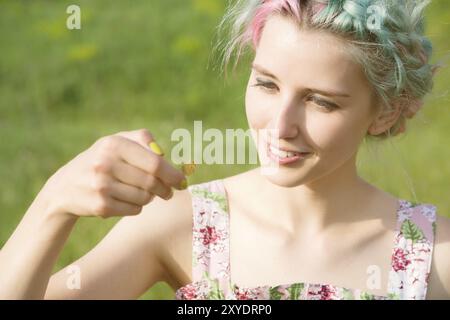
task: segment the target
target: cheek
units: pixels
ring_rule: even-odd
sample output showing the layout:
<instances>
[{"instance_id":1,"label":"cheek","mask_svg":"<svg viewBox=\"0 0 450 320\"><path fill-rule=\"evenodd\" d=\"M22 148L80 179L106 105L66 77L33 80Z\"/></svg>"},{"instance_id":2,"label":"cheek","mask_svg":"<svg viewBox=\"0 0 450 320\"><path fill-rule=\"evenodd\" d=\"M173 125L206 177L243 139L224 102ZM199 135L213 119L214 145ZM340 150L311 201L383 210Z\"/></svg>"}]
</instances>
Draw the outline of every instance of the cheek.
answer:
<instances>
[{"instance_id":1,"label":"cheek","mask_svg":"<svg viewBox=\"0 0 450 320\"><path fill-rule=\"evenodd\" d=\"M306 121L306 131L309 132L312 142L317 148L319 153L326 154L332 157L345 157L350 154L353 154L358 148L365 134L365 133L358 119L353 119L348 115L342 114L330 115L332 114L320 115L310 115L310 121Z\"/></svg>"},{"instance_id":2,"label":"cheek","mask_svg":"<svg viewBox=\"0 0 450 320\"><path fill-rule=\"evenodd\" d=\"M270 120L270 111L271 109L269 105L270 103L267 98L263 99L261 95L256 92L255 88L248 87L246 93L245 102L246 114L247 118L250 128L256 129L265 128Z\"/></svg>"}]
</instances>

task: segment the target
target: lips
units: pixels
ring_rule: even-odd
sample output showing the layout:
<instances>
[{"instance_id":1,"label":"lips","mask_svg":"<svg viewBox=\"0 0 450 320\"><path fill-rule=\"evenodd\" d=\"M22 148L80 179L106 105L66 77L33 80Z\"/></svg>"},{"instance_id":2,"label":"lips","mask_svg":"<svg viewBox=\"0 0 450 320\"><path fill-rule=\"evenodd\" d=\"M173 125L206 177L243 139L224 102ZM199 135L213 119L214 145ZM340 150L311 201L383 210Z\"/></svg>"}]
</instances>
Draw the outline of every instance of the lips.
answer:
<instances>
[{"instance_id":1,"label":"lips","mask_svg":"<svg viewBox=\"0 0 450 320\"><path fill-rule=\"evenodd\" d=\"M302 152L290 150L284 150L280 148L277 148L267 143L266 148L267 154L269 158L276 162L280 164L287 164L295 162L299 160L302 160L312 153L310 152Z\"/></svg>"},{"instance_id":2,"label":"lips","mask_svg":"<svg viewBox=\"0 0 450 320\"><path fill-rule=\"evenodd\" d=\"M311 153L312 152L294 150L278 147L278 148L270 144L267 144L268 150L269 151L273 154L281 158L287 158L297 156L304 156Z\"/></svg>"},{"instance_id":3,"label":"lips","mask_svg":"<svg viewBox=\"0 0 450 320\"><path fill-rule=\"evenodd\" d=\"M290 158L301 154L301 153L294 151L287 151L275 148L274 146L270 145L269 146L269 151L273 154L281 158Z\"/></svg>"}]
</instances>

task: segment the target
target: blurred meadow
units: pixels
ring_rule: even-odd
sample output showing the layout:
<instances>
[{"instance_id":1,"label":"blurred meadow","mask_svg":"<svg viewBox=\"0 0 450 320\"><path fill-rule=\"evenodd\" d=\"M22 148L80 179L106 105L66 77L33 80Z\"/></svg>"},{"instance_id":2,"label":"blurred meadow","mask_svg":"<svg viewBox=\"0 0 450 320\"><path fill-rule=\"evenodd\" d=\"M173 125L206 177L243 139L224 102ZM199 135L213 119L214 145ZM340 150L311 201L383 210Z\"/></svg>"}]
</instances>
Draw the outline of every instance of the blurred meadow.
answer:
<instances>
[{"instance_id":1,"label":"blurred meadow","mask_svg":"<svg viewBox=\"0 0 450 320\"><path fill-rule=\"evenodd\" d=\"M248 65L241 64L231 81L226 82L212 66L212 40L226 4L225 0L178 0L88 1L0 0L0 248L4 244L47 179L59 168L102 136L120 131L148 128L167 151L176 143L169 140L175 128L185 128L193 132L193 120L203 120L203 128L247 128L244 106L245 87L250 71ZM440 214L450 216L450 149L448 145L450 134L449 93L450 69L446 67L438 73L433 94L429 96L422 113L410 122L406 134L386 142L370 144L362 148L358 161L361 174L372 183L401 198L435 204ZM118 220L81 219L76 226L58 261L55 272L88 252ZM434 62L450 53L450 0L434 0L427 10L427 33L434 43ZM254 167L249 165L200 165L190 184L232 175ZM81 30L66 29L67 8L71 3L81 6ZM164 283L158 283L140 299L173 299L174 292Z\"/></svg>"}]
</instances>

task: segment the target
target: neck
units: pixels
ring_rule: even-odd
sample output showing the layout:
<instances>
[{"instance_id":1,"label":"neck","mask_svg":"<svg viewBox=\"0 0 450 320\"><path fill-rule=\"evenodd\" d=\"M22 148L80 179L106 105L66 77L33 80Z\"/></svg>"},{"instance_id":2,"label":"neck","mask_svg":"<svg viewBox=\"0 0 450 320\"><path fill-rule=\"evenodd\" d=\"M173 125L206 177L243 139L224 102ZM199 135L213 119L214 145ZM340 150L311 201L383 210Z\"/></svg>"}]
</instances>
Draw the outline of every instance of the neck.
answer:
<instances>
[{"instance_id":1,"label":"neck","mask_svg":"<svg viewBox=\"0 0 450 320\"><path fill-rule=\"evenodd\" d=\"M272 212L276 212L277 220L287 229L295 233L300 225L303 231L305 227L315 233L323 231L329 227L341 222L354 222L365 218L361 216L361 209L368 205L368 195L373 194L374 188L358 176L356 168L356 156L338 169L333 172L310 183L304 184L296 187L288 188L278 186L272 183L263 177L264 181L262 191L262 199L270 199L268 206Z\"/></svg>"}]
</instances>

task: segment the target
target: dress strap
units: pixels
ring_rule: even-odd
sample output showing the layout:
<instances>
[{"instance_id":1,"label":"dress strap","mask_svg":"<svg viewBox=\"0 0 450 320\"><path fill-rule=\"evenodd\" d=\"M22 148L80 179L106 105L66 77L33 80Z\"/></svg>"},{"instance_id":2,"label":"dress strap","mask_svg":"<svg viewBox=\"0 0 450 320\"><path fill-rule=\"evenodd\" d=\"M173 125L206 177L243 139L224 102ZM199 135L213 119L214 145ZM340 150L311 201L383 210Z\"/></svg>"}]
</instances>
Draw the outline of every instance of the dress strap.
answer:
<instances>
[{"instance_id":1,"label":"dress strap","mask_svg":"<svg viewBox=\"0 0 450 320\"><path fill-rule=\"evenodd\" d=\"M392 258L391 269L389 274L388 295L391 298L405 300L425 300L431 265L436 226L436 206L429 204L417 204L404 200L400 200L400 205L397 215L398 219L394 246L392 254Z\"/></svg>"},{"instance_id":2,"label":"dress strap","mask_svg":"<svg viewBox=\"0 0 450 320\"><path fill-rule=\"evenodd\" d=\"M226 193L221 179L189 186L188 189L192 195L193 218L193 227L192 272L193 282L200 281L206 278L212 279L223 278L229 276L229 225L228 206Z\"/></svg>"}]
</instances>

